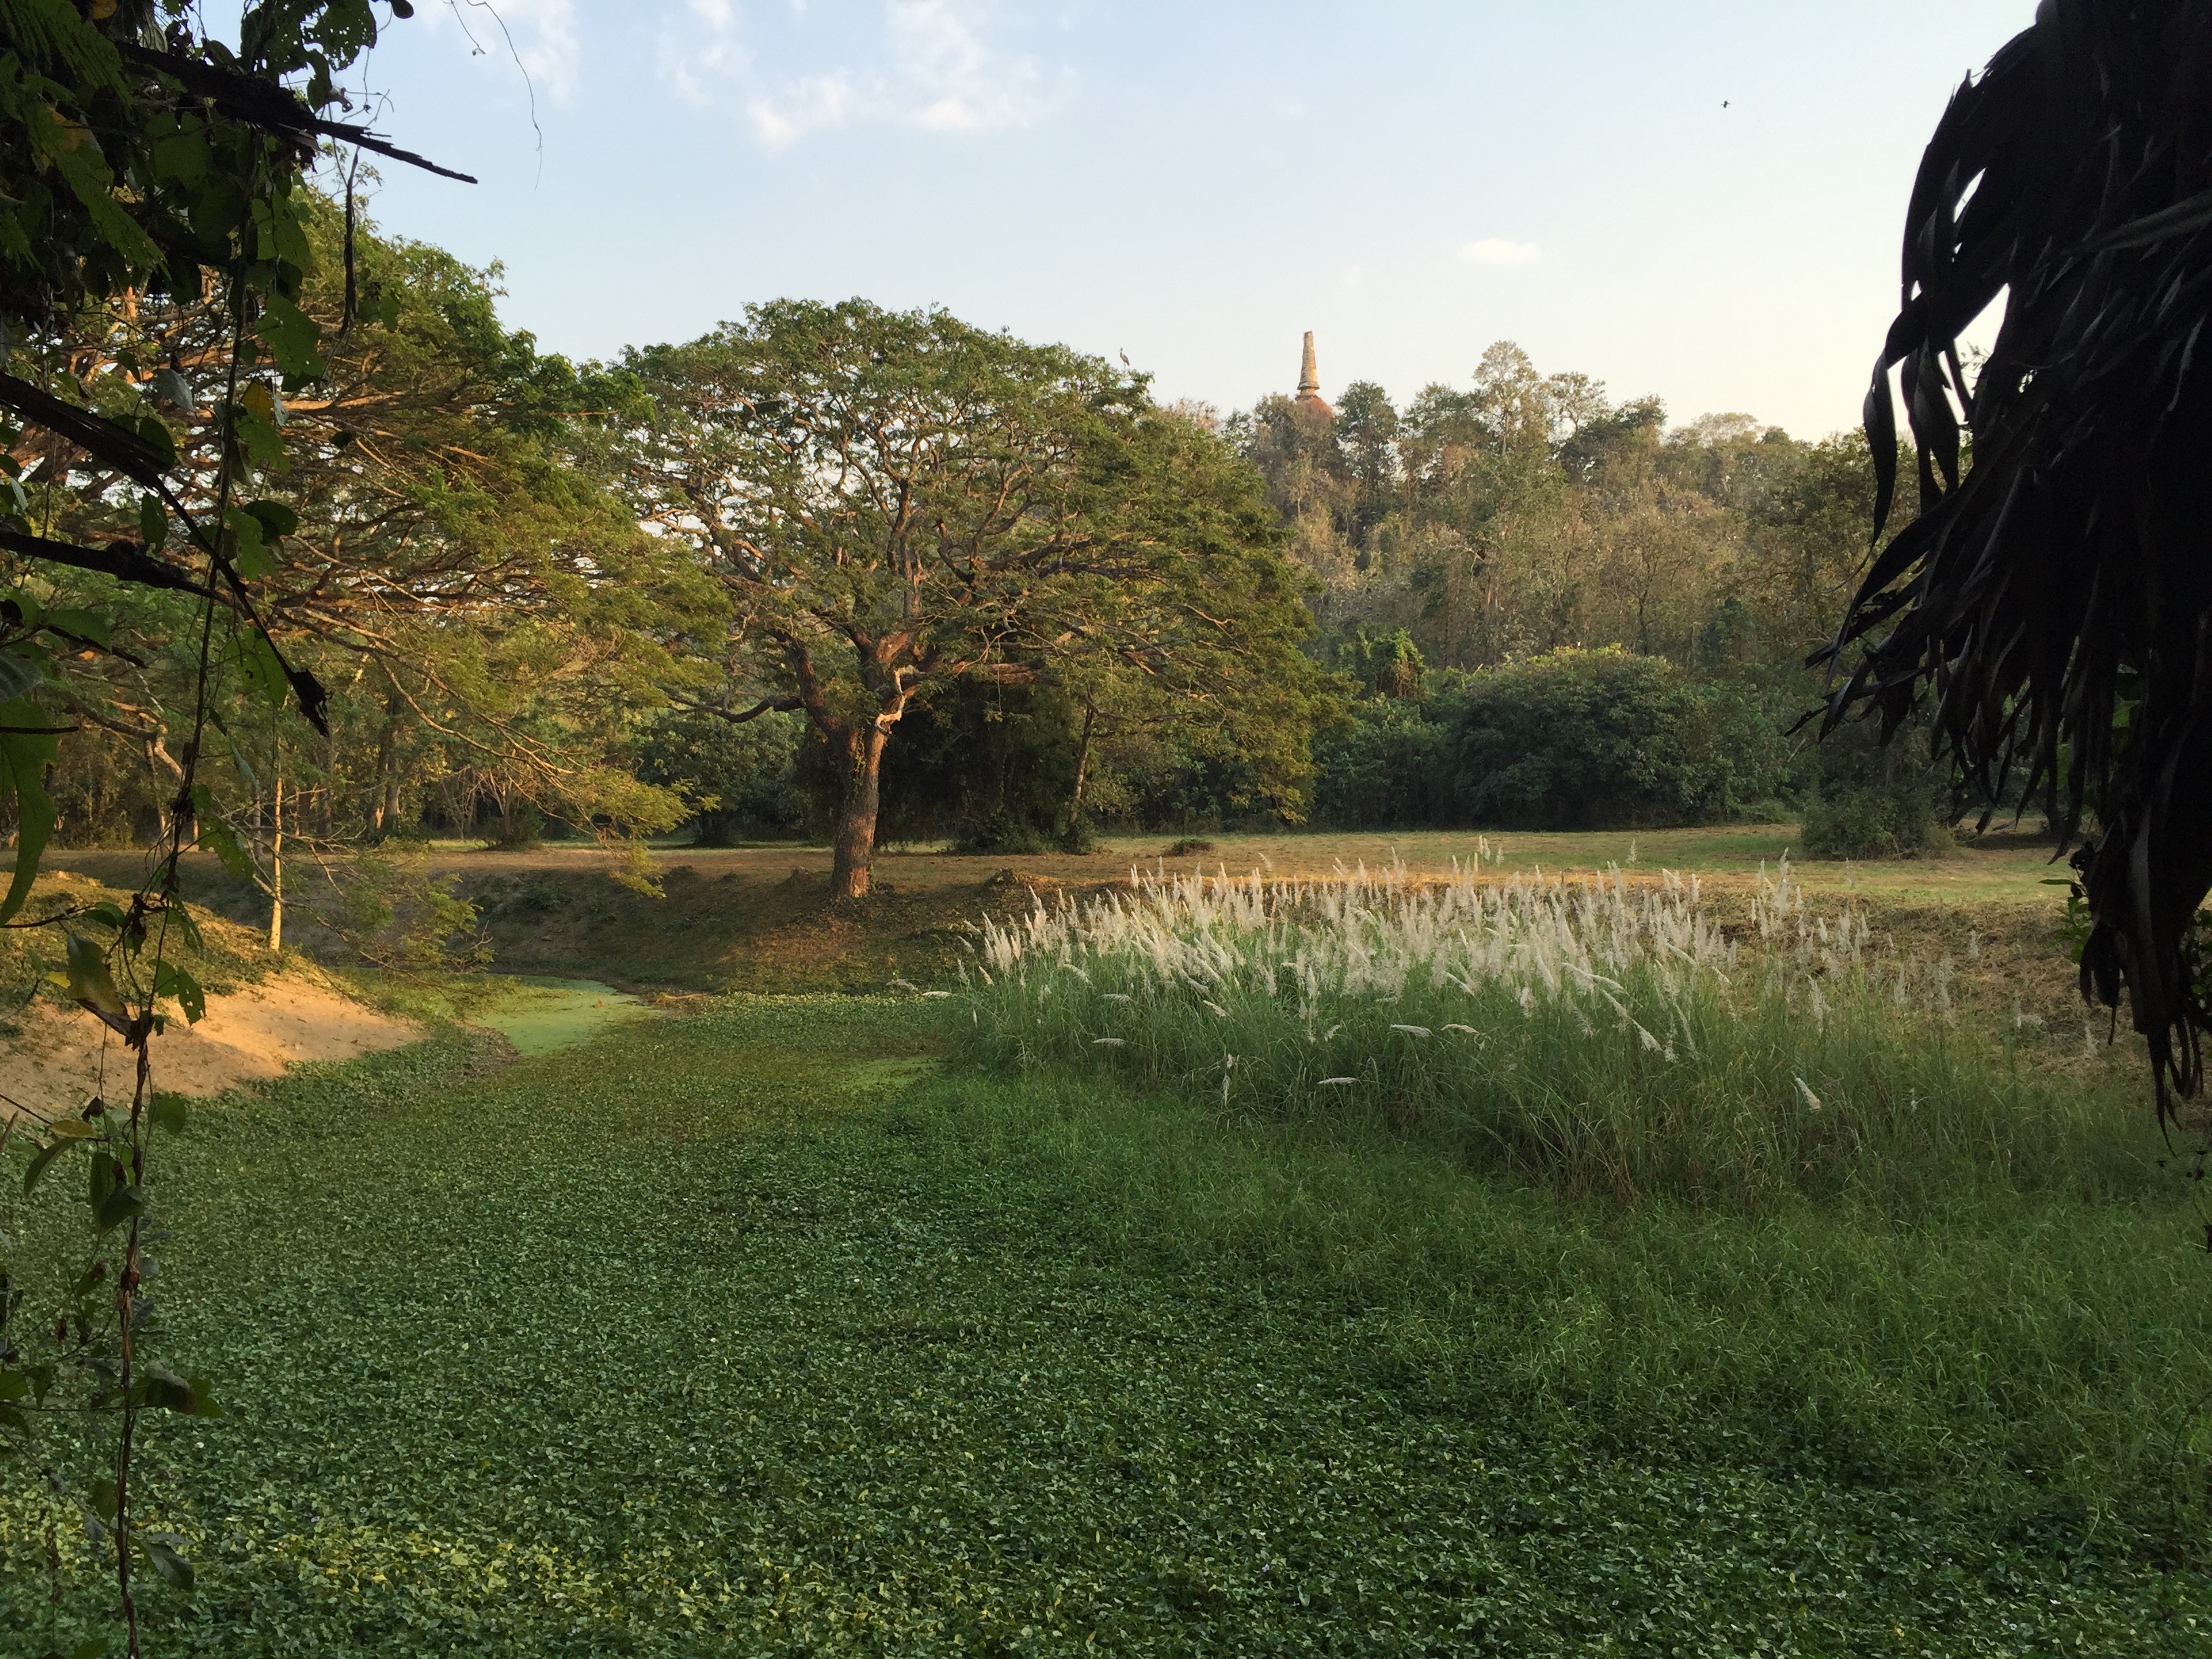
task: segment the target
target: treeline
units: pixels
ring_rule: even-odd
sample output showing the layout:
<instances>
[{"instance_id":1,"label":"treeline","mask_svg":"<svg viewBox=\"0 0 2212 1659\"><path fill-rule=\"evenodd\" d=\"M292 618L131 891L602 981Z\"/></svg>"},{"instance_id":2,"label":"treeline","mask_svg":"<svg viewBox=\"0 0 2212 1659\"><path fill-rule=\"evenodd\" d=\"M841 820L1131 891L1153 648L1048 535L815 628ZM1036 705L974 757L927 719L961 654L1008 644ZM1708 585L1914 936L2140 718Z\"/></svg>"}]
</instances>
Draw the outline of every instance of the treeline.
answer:
<instances>
[{"instance_id":1,"label":"treeline","mask_svg":"<svg viewBox=\"0 0 2212 1659\"><path fill-rule=\"evenodd\" d=\"M331 689L326 737L269 709L217 722L211 809L261 867L283 830L296 850L337 854L421 834L638 836L689 827L703 842L828 836L855 891L876 841L949 842L981 852L1082 846L1102 828L1687 823L1800 811L1844 850L1911 850L1944 816L1925 769L1856 734L1814 749L1798 722L1820 690L1802 659L1832 627L1863 549L1872 474L1856 438L1808 445L1735 416L1669 431L1656 399L1616 405L1586 376L1540 374L1514 347L1493 347L1467 387L1431 386L1401 410L1374 385L1348 386L1333 418L1276 397L1235 416L1155 403L1143 376L925 313L778 302L699 341L574 365L499 321L497 276L356 223L327 200L309 212L301 315L319 325L319 347L228 361L219 304L147 301L15 348L10 363L92 409L166 426L191 471L214 477L221 376L242 373L243 433L283 431L252 507L226 520L276 641ZM69 677L71 720L47 780L64 842L150 841L174 811L179 723L198 659L192 599L40 566L16 571L15 603L62 616L93 597L118 623ZM14 432L7 449L28 524L82 542L137 531L125 492L40 490L83 462ZM225 616L207 646L243 682L269 672L249 632Z\"/></svg>"},{"instance_id":2,"label":"treeline","mask_svg":"<svg viewBox=\"0 0 2212 1659\"><path fill-rule=\"evenodd\" d=\"M1875 485L1869 453L1857 433L1806 443L1742 415L1709 416L1670 431L1658 398L1613 404L1601 384L1577 373L1542 375L1518 348L1503 342L1487 350L1468 386L1430 386L1401 410L1373 383L1347 386L1333 416L1278 396L1229 419L1225 429L1261 471L1299 562L1315 576L1319 654L1352 681L1349 720L1317 740L1315 820L1344 825L1508 823L1560 827L1802 815L1816 850L1905 854L1940 844L1956 808L1911 732L1885 751L1863 728L1846 728L1816 744L1807 718L1827 688L1805 659L1827 640L1866 559Z\"/></svg>"},{"instance_id":3,"label":"treeline","mask_svg":"<svg viewBox=\"0 0 2212 1659\"><path fill-rule=\"evenodd\" d=\"M957 685L910 714L885 771L885 834L999 851L1081 839L1085 821L1167 830L1297 817L1322 828L1504 826L1564 829L1803 816L1814 850L1908 855L1941 845L1957 808L1911 734L1885 750L1860 726L1815 741L1806 719L1826 688L1805 659L1831 633L1866 550L1875 482L1864 441L1855 433L1808 444L1741 416L1716 416L1671 431L1656 398L1616 404L1586 375L1541 375L1516 347L1489 350L1468 388L1431 386L1401 410L1372 383L1347 386L1333 416L1278 396L1230 416L1185 410L1252 465L1306 584L1310 656L1328 670L1333 698L1314 720L1310 758L1292 806L1265 803L1234 749L1197 752L1167 732L1119 732L1094 760L1085 814L1070 812L1084 711L1048 689ZM802 741L718 738L696 721L664 726L656 741L739 807L701 820L717 838L796 833L823 819L836 793Z\"/></svg>"}]
</instances>

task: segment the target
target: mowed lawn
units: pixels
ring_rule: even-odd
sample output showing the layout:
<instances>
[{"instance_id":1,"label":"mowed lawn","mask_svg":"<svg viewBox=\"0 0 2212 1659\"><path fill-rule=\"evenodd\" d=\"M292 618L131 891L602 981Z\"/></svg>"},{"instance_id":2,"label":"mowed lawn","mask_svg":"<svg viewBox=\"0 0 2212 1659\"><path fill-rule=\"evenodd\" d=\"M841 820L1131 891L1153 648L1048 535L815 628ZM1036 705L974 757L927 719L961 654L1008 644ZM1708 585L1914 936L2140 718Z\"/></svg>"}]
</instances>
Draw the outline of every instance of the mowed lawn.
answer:
<instances>
[{"instance_id":1,"label":"mowed lawn","mask_svg":"<svg viewBox=\"0 0 2212 1659\"><path fill-rule=\"evenodd\" d=\"M238 1656L820 1653L2206 1654L2212 1638L2200 1529L2172 1493L2032 1465L2077 1443L2034 1413L2140 1401L2145 1434L2201 1462L2175 1370L2205 1360L2205 1281L2182 1207L2017 1211L1890 1231L1865 1218L1572 1212L1362 1130L1219 1122L1049 1078L1006 1083L950 1070L928 1006L826 998L728 1000L502 1066L465 1033L209 1106L173 1158L163 1293L174 1354L221 1380L222 1419L157 1423L141 1472L154 1521L187 1539L199 1587L144 1589L151 1653ZM18 1490L1 1511L0 1652L70 1651L100 1604L72 1530L57 1601L36 1500ZM2087 1355L2066 1408L1996 1352L2007 1329L2073 1323Z\"/></svg>"}]
</instances>

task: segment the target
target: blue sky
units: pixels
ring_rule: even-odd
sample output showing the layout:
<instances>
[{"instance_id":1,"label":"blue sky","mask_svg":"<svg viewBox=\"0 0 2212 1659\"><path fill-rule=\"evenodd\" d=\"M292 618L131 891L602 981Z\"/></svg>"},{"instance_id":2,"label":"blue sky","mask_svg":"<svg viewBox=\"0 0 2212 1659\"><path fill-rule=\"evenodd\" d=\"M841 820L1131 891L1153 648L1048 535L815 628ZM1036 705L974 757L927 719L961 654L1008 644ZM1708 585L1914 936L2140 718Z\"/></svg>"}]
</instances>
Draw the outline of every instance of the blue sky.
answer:
<instances>
[{"instance_id":1,"label":"blue sky","mask_svg":"<svg viewBox=\"0 0 2212 1659\"><path fill-rule=\"evenodd\" d=\"M378 129L482 180L465 187L386 165L374 212L385 228L505 266L508 319L573 356L699 334L751 301L786 295L945 306L969 320L1133 361L1161 392L1236 408L1295 381L1301 332L1316 331L1325 392L1369 378L1402 399L1434 380L1463 385L1489 342L1513 338L1545 369L1591 373L1620 398L1656 392L1675 421L1741 410L1811 437L1850 424L1896 297L1897 241L1913 167L1950 90L2033 16L2033 0L1518 0L1518 3L985 3L981 0L416 0L417 17L390 27L363 76L386 99Z\"/></svg>"}]
</instances>

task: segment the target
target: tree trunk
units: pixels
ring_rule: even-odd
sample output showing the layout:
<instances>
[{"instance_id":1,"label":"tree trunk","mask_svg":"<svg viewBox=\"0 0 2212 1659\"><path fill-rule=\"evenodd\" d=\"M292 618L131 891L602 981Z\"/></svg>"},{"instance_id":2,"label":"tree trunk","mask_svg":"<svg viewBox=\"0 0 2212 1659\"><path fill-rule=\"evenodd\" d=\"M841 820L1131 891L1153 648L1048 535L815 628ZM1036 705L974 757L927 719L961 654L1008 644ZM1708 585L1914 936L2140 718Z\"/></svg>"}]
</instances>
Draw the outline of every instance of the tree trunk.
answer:
<instances>
[{"instance_id":1,"label":"tree trunk","mask_svg":"<svg viewBox=\"0 0 2212 1659\"><path fill-rule=\"evenodd\" d=\"M832 898L858 898L869 891L872 849L878 812L881 761L889 734L878 723L871 722L852 730L845 739L850 763L843 805L834 844L831 893Z\"/></svg>"},{"instance_id":2,"label":"tree trunk","mask_svg":"<svg viewBox=\"0 0 2212 1659\"><path fill-rule=\"evenodd\" d=\"M402 706L396 690L388 700L386 720L380 732L374 769L376 783L369 814L369 829L372 840L380 840L396 830L399 794L399 781L396 769L396 746L399 732Z\"/></svg>"},{"instance_id":3,"label":"tree trunk","mask_svg":"<svg viewBox=\"0 0 2212 1659\"><path fill-rule=\"evenodd\" d=\"M270 886L271 908L268 939L269 949L273 952L281 951L283 943L283 790L281 775L273 780L272 832L270 848Z\"/></svg>"},{"instance_id":4,"label":"tree trunk","mask_svg":"<svg viewBox=\"0 0 2212 1659\"><path fill-rule=\"evenodd\" d=\"M1068 833L1073 836L1079 823L1087 775L1088 763L1096 716L1096 705L1085 701L1085 714L1079 750L1078 763L1066 825Z\"/></svg>"}]
</instances>

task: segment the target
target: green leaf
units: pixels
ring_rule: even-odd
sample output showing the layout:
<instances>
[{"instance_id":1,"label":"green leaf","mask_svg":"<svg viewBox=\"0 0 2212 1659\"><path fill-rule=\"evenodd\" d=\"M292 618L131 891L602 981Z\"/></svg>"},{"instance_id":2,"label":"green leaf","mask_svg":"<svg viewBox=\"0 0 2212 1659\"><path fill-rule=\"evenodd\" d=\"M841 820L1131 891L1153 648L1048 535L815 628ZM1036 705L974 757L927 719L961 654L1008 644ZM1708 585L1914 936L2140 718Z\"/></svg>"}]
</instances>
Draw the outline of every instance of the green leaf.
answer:
<instances>
[{"instance_id":1,"label":"green leaf","mask_svg":"<svg viewBox=\"0 0 2212 1659\"><path fill-rule=\"evenodd\" d=\"M0 923L11 919L29 898L40 858L56 825L56 809L44 786L45 771L58 757L55 736L23 733L0 733L0 799L12 789L18 802L18 834L15 872L4 898L0 900ZM0 726L30 726L52 723L45 711L24 697L0 702Z\"/></svg>"},{"instance_id":2,"label":"green leaf","mask_svg":"<svg viewBox=\"0 0 2212 1659\"><path fill-rule=\"evenodd\" d=\"M85 914L88 919L112 927L119 932L126 926L127 916L120 907L111 901L100 901L88 908Z\"/></svg>"},{"instance_id":3,"label":"green leaf","mask_svg":"<svg viewBox=\"0 0 2212 1659\"><path fill-rule=\"evenodd\" d=\"M67 980L70 996L81 1005L112 1022L128 1022L127 1012L100 948L90 940L71 932L67 941Z\"/></svg>"},{"instance_id":4,"label":"green leaf","mask_svg":"<svg viewBox=\"0 0 2212 1659\"><path fill-rule=\"evenodd\" d=\"M278 295L267 296L255 331L269 344L281 370L288 379L295 381L318 378L327 371L319 351L319 329L293 301ZM284 240L281 225L289 216L279 212L279 240Z\"/></svg>"},{"instance_id":5,"label":"green leaf","mask_svg":"<svg viewBox=\"0 0 2212 1659\"><path fill-rule=\"evenodd\" d=\"M140 1188L129 1182L118 1180L99 1201L95 1208L95 1218L99 1231L103 1234L143 1213L145 1206Z\"/></svg>"},{"instance_id":6,"label":"green leaf","mask_svg":"<svg viewBox=\"0 0 2212 1659\"><path fill-rule=\"evenodd\" d=\"M143 229L127 216L113 193L114 179L88 131L49 109L21 124L34 149L56 167L82 204L100 236L135 269L146 270L161 262L160 251Z\"/></svg>"},{"instance_id":7,"label":"green leaf","mask_svg":"<svg viewBox=\"0 0 2212 1659\"><path fill-rule=\"evenodd\" d=\"M275 421L273 398L265 385L257 381L234 405L234 429L248 460L258 469L279 471L283 454L283 440Z\"/></svg>"},{"instance_id":8,"label":"green leaf","mask_svg":"<svg viewBox=\"0 0 2212 1659\"><path fill-rule=\"evenodd\" d=\"M299 523L298 513L284 503L277 501L264 499L247 503L242 510L255 520L261 526L265 542L270 543L295 532Z\"/></svg>"},{"instance_id":9,"label":"green leaf","mask_svg":"<svg viewBox=\"0 0 2212 1659\"><path fill-rule=\"evenodd\" d=\"M149 495L142 499L139 508L139 526L143 541L149 552L159 550L166 542L168 521L167 511L157 496Z\"/></svg>"},{"instance_id":10,"label":"green leaf","mask_svg":"<svg viewBox=\"0 0 2212 1659\"><path fill-rule=\"evenodd\" d=\"M87 1638L70 1650L70 1659L105 1659L111 1649L111 1643L108 1638L96 1636Z\"/></svg>"},{"instance_id":11,"label":"green leaf","mask_svg":"<svg viewBox=\"0 0 2212 1659\"><path fill-rule=\"evenodd\" d=\"M164 458L164 468L173 467L178 459L174 436L165 422L151 412L140 416L132 424L138 435L160 456Z\"/></svg>"},{"instance_id":12,"label":"green leaf","mask_svg":"<svg viewBox=\"0 0 2212 1659\"><path fill-rule=\"evenodd\" d=\"M155 995L172 997L179 1003L189 1023L196 1024L205 1016L205 997L204 988L193 975L171 963L164 962L156 963L155 981Z\"/></svg>"},{"instance_id":13,"label":"green leaf","mask_svg":"<svg viewBox=\"0 0 2212 1659\"><path fill-rule=\"evenodd\" d=\"M225 550L240 575L250 580L263 576L276 568L275 557L264 544L262 520L240 507L228 510L225 521L228 530Z\"/></svg>"},{"instance_id":14,"label":"green leaf","mask_svg":"<svg viewBox=\"0 0 2212 1659\"><path fill-rule=\"evenodd\" d=\"M58 1138L34 1155L26 1170L23 1190L26 1198L32 1194L56 1159L76 1142L70 1139Z\"/></svg>"},{"instance_id":15,"label":"green leaf","mask_svg":"<svg viewBox=\"0 0 2212 1659\"><path fill-rule=\"evenodd\" d=\"M155 1127L173 1134L182 1135L188 1128L190 1114L188 1103L182 1096L156 1095L149 1109L150 1121Z\"/></svg>"},{"instance_id":16,"label":"green leaf","mask_svg":"<svg viewBox=\"0 0 2212 1659\"><path fill-rule=\"evenodd\" d=\"M282 707L289 697L290 687L282 660L267 636L257 629L246 629L234 635L230 649L232 661L250 689L272 705Z\"/></svg>"},{"instance_id":17,"label":"green leaf","mask_svg":"<svg viewBox=\"0 0 2212 1659\"><path fill-rule=\"evenodd\" d=\"M0 648L0 701L21 697L45 679L46 665L43 659L29 653Z\"/></svg>"},{"instance_id":18,"label":"green leaf","mask_svg":"<svg viewBox=\"0 0 2212 1659\"><path fill-rule=\"evenodd\" d=\"M145 1551L155 1570L164 1582L179 1589L190 1590L194 1587L195 1575L191 1563L168 1543L149 1537L143 1540Z\"/></svg>"},{"instance_id":19,"label":"green leaf","mask_svg":"<svg viewBox=\"0 0 2212 1659\"><path fill-rule=\"evenodd\" d=\"M48 611L41 623L42 627L85 639L104 647L111 643L111 629L107 619L95 611L80 607L63 607Z\"/></svg>"},{"instance_id":20,"label":"green leaf","mask_svg":"<svg viewBox=\"0 0 2212 1659\"><path fill-rule=\"evenodd\" d=\"M204 132L193 127L155 140L150 147L151 160L158 177L189 185L196 182L204 174L210 155Z\"/></svg>"},{"instance_id":21,"label":"green leaf","mask_svg":"<svg viewBox=\"0 0 2212 1659\"><path fill-rule=\"evenodd\" d=\"M184 1379L158 1367L143 1368L133 1388L139 1403L152 1408L173 1411L188 1415L198 1414L198 1402L191 1386Z\"/></svg>"},{"instance_id":22,"label":"green leaf","mask_svg":"<svg viewBox=\"0 0 2212 1659\"><path fill-rule=\"evenodd\" d=\"M103 1478L94 1480L91 1484L88 1494L89 1505L104 1522L112 1524L118 1513L118 1489L114 1482Z\"/></svg>"},{"instance_id":23,"label":"green leaf","mask_svg":"<svg viewBox=\"0 0 2212 1659\"><path fill-rule=\"evenodd\" d=\"M244 747L218 712L210 711L210 719L223 736L233 762L241 779L251 791L258 795L260 788L256 772Z\"/></svg>"}]
</instances>

